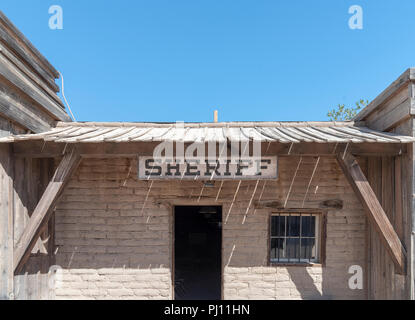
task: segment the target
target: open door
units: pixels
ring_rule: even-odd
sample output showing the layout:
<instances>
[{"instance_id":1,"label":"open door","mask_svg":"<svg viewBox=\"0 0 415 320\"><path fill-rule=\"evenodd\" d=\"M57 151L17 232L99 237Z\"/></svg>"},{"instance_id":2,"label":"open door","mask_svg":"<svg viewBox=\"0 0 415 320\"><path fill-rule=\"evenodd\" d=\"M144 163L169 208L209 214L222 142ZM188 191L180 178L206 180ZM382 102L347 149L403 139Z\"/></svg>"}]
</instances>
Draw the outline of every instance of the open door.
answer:
<instances>
[{"instance_id":1,"label":"open door","mask_svg":"<svg viewBox=\"0 0 415 320\"><path fill-rule=\"evenodd\" d=\"M222 211L220 206L175 206L174 256L175 290L175 300L221 300L221 289L222 271L221 264L222 232Z\"/></svg>"}]
</instances>

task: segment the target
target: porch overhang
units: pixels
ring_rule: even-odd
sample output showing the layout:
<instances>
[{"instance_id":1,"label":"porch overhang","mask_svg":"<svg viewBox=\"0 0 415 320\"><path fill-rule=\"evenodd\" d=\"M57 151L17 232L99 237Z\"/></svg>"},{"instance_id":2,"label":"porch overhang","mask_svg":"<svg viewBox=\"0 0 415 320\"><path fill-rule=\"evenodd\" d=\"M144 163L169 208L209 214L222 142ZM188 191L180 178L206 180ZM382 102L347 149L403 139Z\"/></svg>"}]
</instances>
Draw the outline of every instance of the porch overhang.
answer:
<instances>
[{"instance_id":1,"label":"porch overhang","mask_svg":"<svg viewBox=\"0 0 415 320\"><path fill-rule=\"evenodd\" d=\"M11 135L7 137L0 138L0 143L13 143L14 155L28 157L57 157L63 154L68 145L77 145L78 152L84 157L117 156L151 155L155 146L161 142L181 142L185 144L218 142L229 144L233 141L249 142L256 141L262 142L261 151L267 155L334 155L338 153L350 152L355 155L398 155L406 152L406 144L415 142L414 138L407 136L372 130L359 123L349 121L347 122L249 122L193 123L99 123L92 122L80 123L69 123L59 122L54 129L38 134Z\"/></svg>"}]
</instances>

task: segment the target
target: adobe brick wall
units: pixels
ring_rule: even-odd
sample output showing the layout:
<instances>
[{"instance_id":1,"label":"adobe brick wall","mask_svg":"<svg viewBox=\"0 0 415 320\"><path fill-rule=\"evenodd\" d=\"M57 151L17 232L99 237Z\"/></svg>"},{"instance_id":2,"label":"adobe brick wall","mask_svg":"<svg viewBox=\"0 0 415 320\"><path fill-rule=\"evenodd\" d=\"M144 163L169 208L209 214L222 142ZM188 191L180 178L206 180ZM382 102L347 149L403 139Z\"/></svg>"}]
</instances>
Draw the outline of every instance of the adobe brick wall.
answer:
<instances>
[{"instance_id":1,"label":"adobe brick wall","mask_svg":"<svg viewBox=\"0 0 415 320\"><path fill-rule=\"evenodd\" d=\"M73 179L68 185L56 211L56 243L58 247L56 262L62 268L55 277L56 297L67 299L171 299L170 211L165 207L159 207L149 200L143 209L147 183L136 181L136 163L127 159L103 160L84 160Z\"/></svg>"},{"instance_id":2,"label":"adobe brick wall","mask_svg":"<svg viewBox=\"0 0 415 320\"><path fill-rule=\"evenodd\" d=\"M228 299L365 299L365 290L351 290L348 286L348 268L352 265L359 265L365 270L365 231L366 225L365 214L359 202L337 164L336 160L331 158L303 158L298 166L299 158L279 158L279 180L275 182L259 183L257 193L262 194L262 199L275 199L284 203L287 199L287 208L318 208L321 201L329 199L340 199L345 203L342 210L328 210L327 217L326 263L324 268L319 266L307 267L267 267L268 253L268 219L271 209L250 210L246 216L246 202L238 202L232 210L223 229L225 269L224 296ZM249 198L253 191L253 187L241 192L241 197ZM224 220L229 209L224 206ZM311 175L317 165L314 176Z\"/></svg>"},{"instance_id":3,"label":"adobe brick wall","mask_svg":"<svg viewBox=\"0 0 415 320\"><path fill-rule=\"evenodd\" d=\"M223 237L224 299L327 299L365 298L366 290L352 290L348 288L348 266L356 264L365 267L365 216L359 203L341 172L334 158L303 157L299 165L300 157L280 157L279 162L279 179L275 181L233 181L217 182L214 188L204 188L199 181L137 181L137 159L85 159L68 185L56 210L56 241L57 247L56 262L60 267L55 276L55 294L57 299L172 299L172 256L171 252L172 222L171 203L202 205L207 203L223 205ZM326 259L326 267L267 267L268 245L268 220L271 209L256 209L253 202L260 200L277 200L287 204L287 208L318 208L321 202L328 199L340 199L344 201L344 209L328 211Z\"/></svg>"}]
</instances>

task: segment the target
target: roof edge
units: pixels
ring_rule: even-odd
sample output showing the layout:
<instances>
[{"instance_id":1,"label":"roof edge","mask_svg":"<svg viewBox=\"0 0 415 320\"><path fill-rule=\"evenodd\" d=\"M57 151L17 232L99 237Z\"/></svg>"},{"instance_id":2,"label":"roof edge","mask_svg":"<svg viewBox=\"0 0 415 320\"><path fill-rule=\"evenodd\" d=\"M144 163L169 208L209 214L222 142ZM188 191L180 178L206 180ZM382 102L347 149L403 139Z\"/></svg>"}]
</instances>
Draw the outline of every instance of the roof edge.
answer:
<instances>
[{"instance_id":1,"label":"roof edge","mask_svg":"<svg viewBox=\"0 0 415 320\"><path fill-rule=\"evenodd\" d=\"M183 125L186 127L220 127L253 127L257 126L264 127L308 127L312 126L316 127L321 126L321 127L336 126L364 126L364 122L360 121L277 121L273 122L267 121L262 122L260 121L237 121L233 122L220 122L216 123L212 122L57 122L56 127L134 127L150 127L154 128L171 127L177 124L178 126Z\"/></svg>"},{"instance_id":2,"label":"roof edge","mask_svg":"<svg viewBox=\"0 0 415 320\"><path fill-rule=\"evenodd\" d=\"M0 19L14 34L27 48L27 49L31 51L43 65L44 68L47 69L57 80L59 77L59 73L57 70L46 58L31 42L14 24L10 21L4 13L0 10Z\"/></svg>"},{"instance_id":3,"label":"roof edge","mask_svg":"<svg viewBox=\"0 0 415 320\"><path fill-rule=\"evenodd\" d=\"M392 97L393 97L395 93L399 90L405 85L412 81L415 81L415 67L411 67L406 70L393 82L384 90L372 101L353 118L354 121L362 121L366 119L370 114L376 110Z\"/></svg>"}]
</instances>

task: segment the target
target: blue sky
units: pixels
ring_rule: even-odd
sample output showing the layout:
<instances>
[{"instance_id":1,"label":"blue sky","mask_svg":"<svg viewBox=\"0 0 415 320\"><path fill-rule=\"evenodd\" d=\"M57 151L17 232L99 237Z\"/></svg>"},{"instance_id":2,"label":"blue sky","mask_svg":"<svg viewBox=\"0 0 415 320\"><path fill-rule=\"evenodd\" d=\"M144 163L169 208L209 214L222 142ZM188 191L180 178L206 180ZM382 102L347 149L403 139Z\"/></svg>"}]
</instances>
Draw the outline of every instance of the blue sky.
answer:
<instances>
[{"instance_id":1,"label":"blue sky","mask_svg":"<svg viewBox=\"0 0 415 320\"><path fill-rule=\"evenodd\" d=\"M219 121L256 121L327 120L327 111L341 102L350 105L361 98L371 100L409 67L415 66L415 41L413 41L415 0L356 0L352 1L334 0L247 1L211 0L98 1L58 0L2 0L0 8L65 77L65 94L77 119L83 121L213 121L213 110L219 109ZM350 6L356 4L363 8L363 30L351 30L348 25ZM63 8L63 30L49 30L49 7L55 4Z\"/></svg>"}]
</instances>

